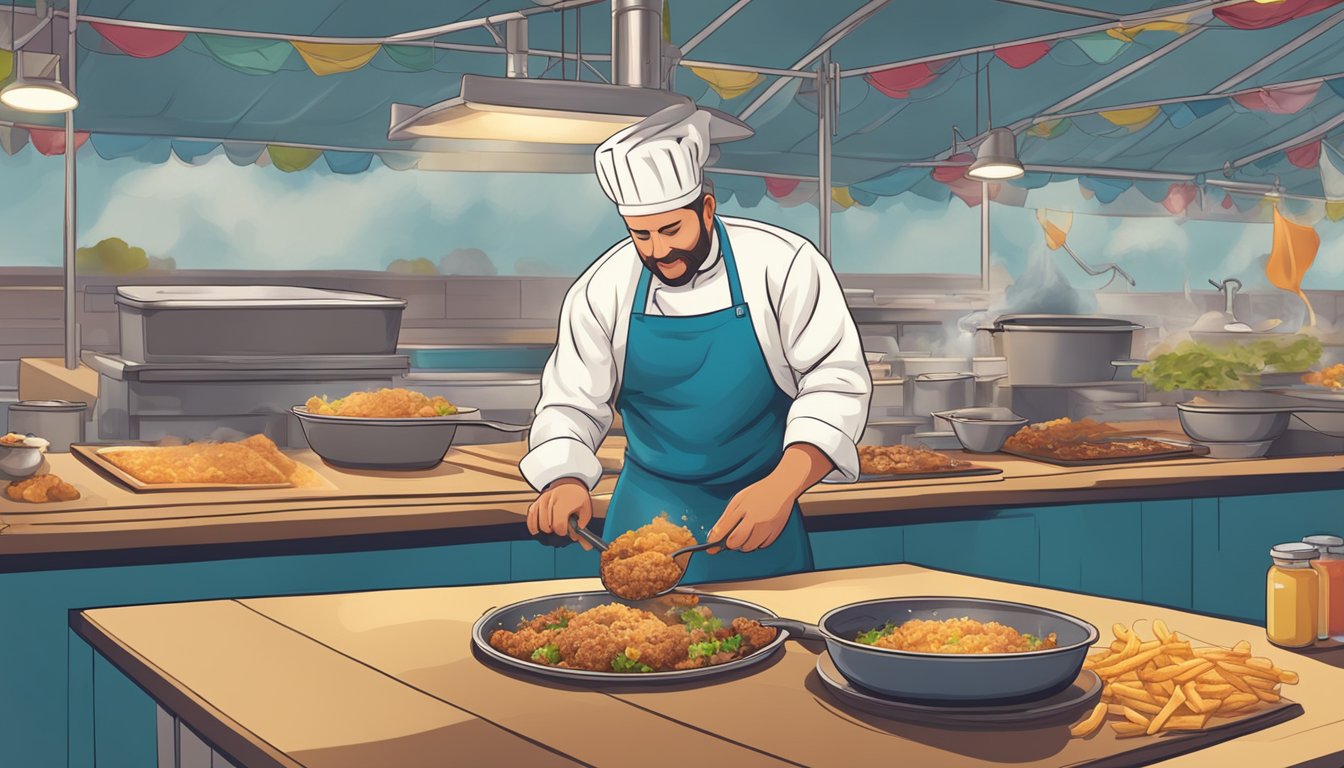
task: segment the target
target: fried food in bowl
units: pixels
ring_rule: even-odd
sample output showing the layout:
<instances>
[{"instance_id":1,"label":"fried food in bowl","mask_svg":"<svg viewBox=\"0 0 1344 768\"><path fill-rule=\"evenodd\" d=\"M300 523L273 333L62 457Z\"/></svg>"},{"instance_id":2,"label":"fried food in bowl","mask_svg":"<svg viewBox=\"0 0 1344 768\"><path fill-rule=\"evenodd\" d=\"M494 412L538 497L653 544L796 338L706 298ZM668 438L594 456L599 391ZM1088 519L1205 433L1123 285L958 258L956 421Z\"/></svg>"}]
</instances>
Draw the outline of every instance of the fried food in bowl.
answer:
<instances>
[{"instance_id":1,"label":"fried food in bowl","mask_svg":"<svg viewBox=\"0 0 1344 768\"><path fill-rule=\"evenodd\" d=\"M1051 632L1044 638L1020 633L1013 628L994 621L982 622L966 618L955 618L938 621L915 619L896 625L890 623L857 635L856 642L876 647L909 652L951 654L1022 653L1057 648L1057 635Z\"/></svg>"},{"instance_id":2,"label":"fried food in bowl","mask_svg":"<svg viewBox=\"0 0 1344 768\"><path fill-rule=\"evenodd\" d=\"M1310 372L1303 375L1302 380L1305 384L1337 390L1344 389L1344 364L1335 364L1317 372Z\"/></svg>"},{"instance_id":3,"label":"fried food in bowl","mask_svg":"<svg viewBox=\"0 0 1344 768\"><path fill-rule=\"evenodd\" d=\"M344 397L329 401L326 396L308 398L305 407L309 413L320 415L365 418L430 418L458 414L458 408L441 396L431 397L418 392L401 388L384 388L373 392L354 392Z\"/></svg>"},{"instance_id":4,"label":"fried food in bowl","mask_svg":"<svg viewBox=\"0 0 1344 768\"><path fill-rule=\"evenodd\" d=\"M697 544L695 537L686 527L673 525L664 513L641 528L623 533L610 543L609 548L601 555L600 566L603 585L615 596L629 600L644 600L670 589L679 582L684 572L684 562L678 563L670 556L676 550Z\"/></svg>"}]
</instances>

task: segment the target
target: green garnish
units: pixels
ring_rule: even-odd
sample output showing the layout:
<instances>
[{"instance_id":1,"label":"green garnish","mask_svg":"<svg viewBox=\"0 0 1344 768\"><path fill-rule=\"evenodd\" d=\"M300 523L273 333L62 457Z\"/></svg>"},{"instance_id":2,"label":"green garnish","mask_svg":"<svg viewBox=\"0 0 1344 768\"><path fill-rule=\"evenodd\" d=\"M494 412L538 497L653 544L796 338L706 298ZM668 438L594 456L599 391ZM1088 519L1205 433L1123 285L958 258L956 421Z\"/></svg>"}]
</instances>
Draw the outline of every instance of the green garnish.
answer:
<instances>
[{"instance_id":1,"label":"green garnish","mask_svg":"<svg viewBox=\"0 0 1344 768\"><path fill-rule=\"evenodd\" d=\"M561 619L556 623L554 623L545 625L545 629L550 630L555 630L567 628L569 621L567 617Z\"/></svg>"},{"instance_id":2,"label":"green garnish","mask_svg":"<svg viewBox=\"0 0 1344 768\"><path fill-rule=\"evenodd\" d=\"M681 621L686 627L688 631L701 630L707 633L712 634L722 628L723 624L722 620L716 617L706 619L703 613L696 609L688 609L680 614Z\"/></svg>"},{"instance_id":3,"label":"green garnish","mask_svg":"<svg viewBox=\"0 0 1344 768\"><path fill-rule=\"evenodd\" d=\"M531 657L533 661L543 661L548 664L553 665L557 664L561 661L561 657L558 648L555 644L549 644L536 649L533 653Z\"/></svg>"},{"instance_id":4,"label":"green garnish","mask_svg":"<svg viewBox=\"0 0 1344 768\"><path fill-rule=\"evenodd\" d=\"M612 661L612 669L617 672L635 672L646 673L654 671L651 667L645 664L629 659L624 652L620 652Z\"/></svg>"},{"instance_id":5,"label":"green garnish","mask_svg":"<svg viewBox=\"0 0 1344 768\"><path fill-rule=\"evenodd\" d=\"M958 645L959 643L960 637L956 635L952 635L944 644L951 645Z\"/></svg>"},{"instance_id":6,"label":"green garnish","mask_svg":"<svg viewBox=\"0 0 1344 768\"><path fill-rule=\"evenodd\" d=\"M1030 634L1023 634L1024 639L1028 642L1028 646L1033 650L1039 648L1043 641L1043 639Z\"/></svg>"},{"instance_id":7,"label":"green garnish","mask_svg":"<svg viewBox=\"0 0 1344 768\"><path fill-rule=\"evenodd\" d=\"M743 639L740 633L721 640L709 640L691 644L688 649L688 658L693 659L711 656L722 652L735 653L740 650Z\"/></svg>"},{"instance_id":8,"label":"green garnish","mask_svg":"<svg viewBox=\"0 0 1344 768\"><path fill-rule=\"evenodd\" d=\"M437 415L442 416L453 415L457 413L457 408L451 405L438 405L436 408Z\"/></svg>"},{"instance_id":9,"label":"green garnish","mask_svg":"<svg viewBox=\"0 0 1344 768\"><path fill-rule=\"evenodd\" d=\"M877 628L860 634L856 639L857 642L870 645L874 644L879 638L887 636L895 629L895 625L891 622L887 622L883 627Z\"/></svg>"},{"instance_id":10,"label":"green garnish","mask_svg":"<svg viewBox=\"0 0 1344 768\"><path fill-rule=\"evenodd\" d=\"M1187 341L1135 368L1133 375L1157 391L1190 390L1222 391L1255 389L1260 374L1270 369L1282 372L1299 372L1308 370L1321 360L1322 350L1321 342L1314 337L1299 335L1284 341L1262 340L1248 343L1238 342L1215 345Z\"/></svg>"}]
</instances>

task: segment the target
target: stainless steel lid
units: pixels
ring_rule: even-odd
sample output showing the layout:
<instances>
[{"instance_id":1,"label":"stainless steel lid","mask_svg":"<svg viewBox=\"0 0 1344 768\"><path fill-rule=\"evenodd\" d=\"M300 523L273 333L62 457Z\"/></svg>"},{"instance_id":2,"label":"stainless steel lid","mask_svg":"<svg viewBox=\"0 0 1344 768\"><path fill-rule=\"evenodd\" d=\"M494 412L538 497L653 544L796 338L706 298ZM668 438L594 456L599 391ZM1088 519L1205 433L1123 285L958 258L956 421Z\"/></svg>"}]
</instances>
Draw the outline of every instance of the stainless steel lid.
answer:
<instances>
[{"instance_id":1,"label":"stainless steel lid","mask_svg":"<svg viewBox=\"0 0 1344 768\"><path fill-rule=\"evenodd\" d=\"M944 372L938 373L924 373L916 375L913 379L917 382L944 382L970 380L974 378L973 374L966 373Z\"/></svg>"},{"instance_id":2,"label":"stainless steel lid","mask_svg":"<svg viewBox=\"0 0 1344 768\"><path fill-rule=\"evenodd\" d=\"M1319 550L1314 546L1304 542L1291 542L1273 546L1270 551L1271 557L1280 560L1296 560L1301 561L1315 559L1319 556Z\"/></svg>"},{"instance_id":3,"label":"stainless steel lid","mask_svg":"<svg viewBox=\"0 0 1344 768\"><path fill-rule=\"evenodd\" d=\"M1317 548L1319 553L1338 554L1344 553L1344 538L1331 535L1311 535L1303 538L1302 542L1311 545Z\"/></svg>"},{"instance_id":4,"label":"stainless steel lid","mask_svg":"<svg viewBox=\"0 0 1344 768\"><path fill-rule=\"evenodd\" d=\"M25 400L9 405L9 411L40 412L78 412L85 411L88 407L86 403L61 400Z\"/></svg>"},{"instance_id":5,"label":"stainless steel lid","mask_svg":"<svg viewBox=\"0 0 1344 768\"><path fill-rule=\"evenodd\" d=\"M993 327L997 330L1071 332L1102 331L1132 331L1141 330L1143 326L1119 319L1094 316L1070 315L1005 315L996 320Z\"/></svg>"},{"instance_id":6,"label":"stainless steel lid","mask_svg":"<svg viewBox=\"0 0 1344 768\"><path fill-rule=\"evenodd\" d=\"M162 285L158 286L118 286L114 299L117 304L134 308L149 309L209 308L214 309L271 307L286 308L351 307L374 308L405 308L406 300L347 291L268 285Z\"/></svg>"}]
</instances>

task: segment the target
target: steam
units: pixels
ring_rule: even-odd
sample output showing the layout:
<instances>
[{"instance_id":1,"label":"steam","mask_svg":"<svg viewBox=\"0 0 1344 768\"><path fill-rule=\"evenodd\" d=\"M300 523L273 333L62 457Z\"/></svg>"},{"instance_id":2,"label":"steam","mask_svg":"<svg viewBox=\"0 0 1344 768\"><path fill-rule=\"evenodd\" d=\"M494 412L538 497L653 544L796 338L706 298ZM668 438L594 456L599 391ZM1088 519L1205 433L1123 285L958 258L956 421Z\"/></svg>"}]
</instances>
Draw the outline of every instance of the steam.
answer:
<instances>
[{"instance_id":1,"label":"steam","mask_svg":"<svg viewBox=\"0 0 1344 768\"><path fill-rule=\"evenodd\" d=\"M1042 245L1037 245L1032 250L1026 267L1021 276L1005 289L999 301L991 307L991 312L998 315L1016 313L1081 315L1095 311L1096 301L1094 296L1075 289L1059 269L1051 253Z\"/></svg>"}]
</instances>

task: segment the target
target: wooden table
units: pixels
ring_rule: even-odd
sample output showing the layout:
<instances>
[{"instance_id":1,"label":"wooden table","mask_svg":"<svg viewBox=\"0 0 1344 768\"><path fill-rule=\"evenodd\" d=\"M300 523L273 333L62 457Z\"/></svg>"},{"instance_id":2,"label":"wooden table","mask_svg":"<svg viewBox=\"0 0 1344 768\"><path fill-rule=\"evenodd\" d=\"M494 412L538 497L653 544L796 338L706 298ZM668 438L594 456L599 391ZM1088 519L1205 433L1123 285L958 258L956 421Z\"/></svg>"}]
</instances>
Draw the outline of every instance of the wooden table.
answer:
<instances>
[{"instance_id":1,"label":"wooden table","mask_svg":"<svg viewBox=\"0 0 1344 768\"><path fill-rule=\"evenodd\" d=\"M484 666L468 648L469 627L488 608L535 596L598 588L593 579L486 586L217 601L88 610L71 616L73 628L204 740L240 765L336 767L363 765L636 765L684 766L690 754L699 762L752 766L854 766L880 756L893 765L1071 765L1116 748L1107 728L1091 740L1070 740L1060 728L1016 739L867 720L840 709L809 678L816 656L801 644L788 643L777 661L750 674L686 690L599 691L538 683ZM766 605L784 615L812 621L834 605L866 598L906 594L962 594L1011 600L1062 609L1102 627L1158 619L1199 642L1229 646L1247 638L1257 653L1300 673L1301 684L1284 689L1306 712L1296 719L1161 763L1181 767L1337 765L1344 759L1344 670L1270 646L1257 627L1151 606L984 580L902 565L804 574L706 589Z\"/></svg>"}]
</instances>

